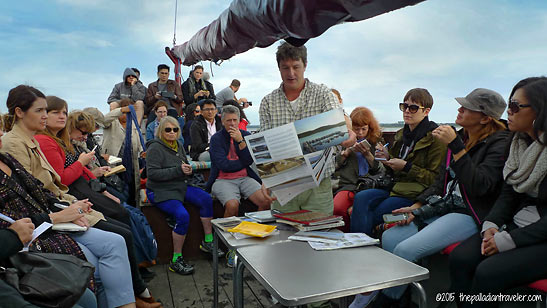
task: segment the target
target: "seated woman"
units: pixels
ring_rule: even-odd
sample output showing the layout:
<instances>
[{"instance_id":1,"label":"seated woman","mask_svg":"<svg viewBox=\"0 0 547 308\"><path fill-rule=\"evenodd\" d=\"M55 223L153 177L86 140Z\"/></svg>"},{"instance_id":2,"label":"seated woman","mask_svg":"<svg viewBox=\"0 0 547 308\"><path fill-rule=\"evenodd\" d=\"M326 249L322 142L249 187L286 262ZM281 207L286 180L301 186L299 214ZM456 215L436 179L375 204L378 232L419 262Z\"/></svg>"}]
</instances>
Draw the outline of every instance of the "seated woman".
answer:
<instances>
[{"instance_id":1,"label":"seated woman","mask_svg":"<svg viewBox=\"0 0 547 308\"><path fill-rule=\"evenodd\" d=\"M161 100L158 100L154 106L152 111L155 113L156 117L153 121L147 124L146 131L146 140L151 140L155 138L157 127L159 126L159 122L165 117L168 115L168 107L169 107L165 101ZM179 138L179 141L184 144L184 140L182 134L181 134ZM182 125L184 124L179 124Z\"/></svg>"},{"instance_id":2,"label":"seated woman","mask_svg":"<svg viewBox=\"0 0 547 308\"><path fill-rule=\"evenodd\" d=\"M172 234L174 254L169 269L177 274L187 275L193 273L194 268L183 259L182 249L189 223L189 215L184 206L184 202L188 202L199 208L200 216L203 227L205 238L200 245L200 249L209 253L213 251L211 219L213 215L212 204L212 199L209 194L199 188L187 185L188 178L192 173L192 168L188 163L183 146L179 141L180 129L179 123L174 117L166 116L159 124L156 138L147 142L147 173L148 177L146 185L148 199L161 210L175 217L176 224ZM219 249L219 256L224 255Z\"/></svg>"},{"instance_id":3,"label":"seated woman","mask_svg":"<svg viewBox=\"0 0 547 308\"><path fill-rule=\"evenodd\" d=\"M30 218L23 218L14 222L5 229L0 229L0 241L4 247L0 252L0 265L11 256L14 255L22 249L24 245L31 241L33 232L35 227ZM15 289L2 280L0 280L0 301L4 307L10 307L38 308L38 307L26 301L20 293ZM90 289L86 288L79 301L73 308L97 308L97 303L94 293Z\"/></svg>"},{"instance_id":4,"label":"seated woman","mask_svg":"<svg viewBox=\"0 0 547 308\"><path fill-rule=\"evenodd\" d=\"M547 78L543 77L525 79L516 84L510 95L508 111L508 126L513 135L507 160L503 169L504 185L490 212L483 221L480 231L456 247L450 256L450 269L452 288L458 294L497 294L511 288L528 284L534 281L547 278L547 265L544 258L547 252L547 154ZM497 307L497 302L479 302L480 307ZM470 302L462 302L463 307L471 306Z\"/></svg>"},{"instance_id":5,"label":"seated woman","mask_svg":"<svg viewBox=\"0 0 547 308\"><path fill-rule=\"evenodd\" d=\"M129 142L126 137L127 114L130 113L129 105L135 105L131 99L125 98L119 102L120 107L114 109L105 115L103 134L103 142L102 146L103 154L111 155L123 158L124 154L125 143ZM132 165L132 174L128 175L129 196L128 203L135 206L140 203L140 197L139 190L140 186L139 159L144 154L142 146L140 142L139 132L133 122L130 141L131 157L129 160ZM130 168L124 160L124 166L129 170Z\"/></svg>"},{"instance_id":6,"label":"seated woman","mask_svg":"<svg viewBox=\"0 0 547 308\"><path fill-rule=\"evenodd\" d=\"M77 199L67 193L67 187L61 183L60 177L46 159L44 154L34 136L37 132L45 129L48 117L46 99L42 92L30 86L21 85L9 91L7 102L9 113L5 115L4 127L10 131L3 136L0 152L10 154L18 158L17 165L26 172L32 173L54 197L68 204L73 202ZM89 221L89 225L95 227L81 234L71 236L86 249L90 256L90 262L96 261L97 275L100 268L104 267L103 273L104 295L99 296L99 302L104 301L124 303L128 300L136 301L133 294L128 295L124 288L140 290L139 296L149 301L153 301L144 283L139 284L138 271L134 265L129 268L126 246L131 249L133 245L131 231L122 223L113 220L96 211L86 210L85 218ZM127 275L130 283L124 283L122 288L116 284L120 281L119 273L108 271L111 252L123 256L120 260L127 263L127 267L120 265L119 269L130 271L137 274ZM158 307L160 303L155 303L152 307ZM90 204L87 200L79 202ZM149 303L143 302L145 308ZM28 189L34 188L31 184ZM109 245L115 245L115 249Z\"/></svg>"},{"instance_id":7,"label":"seated woman","mask_svg":"<svg viewBox=\"0 0 547 308\"><path fill-rule=\"evenodd\" d=\"M352 130L356 133L357 143L354 147L345 149L336 155L336 171L334 176L339 178L339 188L336 190L334 198L334 215L338 215L343 217L345 225L341 230L347 232L350 230L350 220L357 182L359 178L369 174L376 174L384 169L382 165L374 159L374 154L371 153L371 149L375 149L377 143L381 137L381 133L379 124L369 109L365 107L356 107L350 115ZM365 140L370 144L370 148L362 142Z\"/></svg>"},{"instance_id":8,"label":"seated woman","mask_svg":"<svg viewBox=\"0 0 547 308\"><path fill-rule=\"evenodd\" d=\"M438 173L440 164L446 153L446 145L432 136L432 131L438 127L436 123L429 121L428 115L433 105L433 99L426 89L416 88L408 91L404 98L404 103L399 104L400 109L403 113L404 127L396 133L394 142L388 151L382 144L377 146L376 156L381 159L387 159L380 162L393 171L395 184L390 191L382 189L368 189L360 192L355 195L351 220L351 232L362 232L371 235L374 227L383 222L382 216L396 209L412 205L414 198L432 184Z\"/></svg>"},{"instance_id":9,"label":"seated woman","mask_svg":"<svg viewBox=\"0 0 547 308\"><path fill-rule=\"evenodd\" d=\"M399 225L384 232L382 238L382 248L409 261L416 261L437 252L450 245L464 240L478 232L478 228L493 205L500 191L503 182L502 171L505 160L505 153L509 140L509 133L503 123L499 120L505 110L506 104L503 98L496 92L485 89L475 89L468 96L455 99L461 104L455 123L463 127L458 133L451 127L447 125L440 126L432 132L433 136L448 146L449 156L446 164L441 165L436 182L415 198L415 203L411 206L394 210L393 213L408 213L408 218ZM378 302L388 302L400 300L407 285L383 290ZM431 200L439 200L442 195L442 201L435 202Z\"/></svg>"}]
</instances>

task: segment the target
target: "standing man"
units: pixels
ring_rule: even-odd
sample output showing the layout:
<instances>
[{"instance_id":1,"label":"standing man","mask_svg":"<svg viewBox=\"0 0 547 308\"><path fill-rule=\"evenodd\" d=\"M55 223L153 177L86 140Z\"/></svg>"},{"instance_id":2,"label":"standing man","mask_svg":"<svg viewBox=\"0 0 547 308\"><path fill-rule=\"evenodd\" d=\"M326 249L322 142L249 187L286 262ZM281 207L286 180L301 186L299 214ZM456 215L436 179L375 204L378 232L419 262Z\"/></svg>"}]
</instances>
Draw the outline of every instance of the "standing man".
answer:
<instances>
[{"instance_id":1,"label":"standing man","mask_svg":"<svg viewBox=\"0 0 547 308\"><path fill-rule=\"evenodd\" d=\"M181 115L184 107L183 94L180 86L173 80L169 79L170 67L164 63L157 66L157 72L158 80L149 84L146 96L146 112L148 115L148 123L154 122L156 116L155 112L152 110L156 103L160 100L167 102L168 106L168 115L177 118Z\"/></svg>"},{"instance_id":2,"label":"standing man","mask_svg":"<svg viewBox=\"0 0 547 308\"><path fill-rule=\"evenodd\" d=\"M327 86L314 83L303 77L307 64L307 50L305 46L295 47L284 41L278 48L276 55L278 66L282 80L280 87L264 97L261 102L259 111L260 121L260 131L262 131L293 122L300 119L316 115L340 107L339 101ZM271 208L280 210L284 212L289 212L304 209L333 214L333 197L330 177L334 171L334 165L330 162L326 168L325 177L318 187L306 191L297 196L282 207L274 198L270 198L273 202ZM341 144L347 147L355 143L355 133L350 131L350 138ZM264 195L270 196L269 192Z\"/></svg>"}]
</instances>

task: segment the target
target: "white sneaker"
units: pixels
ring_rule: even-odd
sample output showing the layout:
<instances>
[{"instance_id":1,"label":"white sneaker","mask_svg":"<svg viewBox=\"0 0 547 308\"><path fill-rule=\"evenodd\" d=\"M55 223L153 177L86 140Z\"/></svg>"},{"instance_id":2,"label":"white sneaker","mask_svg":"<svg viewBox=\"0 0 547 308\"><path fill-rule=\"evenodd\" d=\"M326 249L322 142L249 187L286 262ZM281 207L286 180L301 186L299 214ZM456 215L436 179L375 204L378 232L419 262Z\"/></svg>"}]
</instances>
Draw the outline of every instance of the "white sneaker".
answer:
<instances>
[{"instance_id":1,"label":"white sneaker","mask_svg":"<svg viewBox=\"0 0 547 308\"><path fill-rule=\"evenodd\" d=\"M367 307L378 294L380 292L377 290L366 295L360 294L356 294L355 298L348 308L363 308Z\"/></svg>"}]
</instances>

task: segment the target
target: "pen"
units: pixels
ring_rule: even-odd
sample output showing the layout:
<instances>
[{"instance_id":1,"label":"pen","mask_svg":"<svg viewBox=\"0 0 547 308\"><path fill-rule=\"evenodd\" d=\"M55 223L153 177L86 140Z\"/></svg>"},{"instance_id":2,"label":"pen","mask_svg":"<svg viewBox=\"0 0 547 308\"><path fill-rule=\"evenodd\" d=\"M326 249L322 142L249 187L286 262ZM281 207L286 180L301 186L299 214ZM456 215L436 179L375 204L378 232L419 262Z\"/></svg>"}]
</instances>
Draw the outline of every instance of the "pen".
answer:
<instances>
[{"instance_id":1,"label":"pen","mask_svg":"<svg viewBox=\"0 0 547 308\"><path fill-rule=\"evenodd\" d=\"M387 151L388 145L389 147L389 142L384 145L383 146ZM376 152L379 152L381 150L376 150Z\"/></svg>"},{"instance_id":2,"label":"pen","mask_svg":"<svg viewBox=\"0 0 547 308\"><path fill-rule=\"evenodd\" d=\"M91 152L94 152L97 147L97 145L95 145L93 149L92 148Z\"/></svg>"}]
</instances>

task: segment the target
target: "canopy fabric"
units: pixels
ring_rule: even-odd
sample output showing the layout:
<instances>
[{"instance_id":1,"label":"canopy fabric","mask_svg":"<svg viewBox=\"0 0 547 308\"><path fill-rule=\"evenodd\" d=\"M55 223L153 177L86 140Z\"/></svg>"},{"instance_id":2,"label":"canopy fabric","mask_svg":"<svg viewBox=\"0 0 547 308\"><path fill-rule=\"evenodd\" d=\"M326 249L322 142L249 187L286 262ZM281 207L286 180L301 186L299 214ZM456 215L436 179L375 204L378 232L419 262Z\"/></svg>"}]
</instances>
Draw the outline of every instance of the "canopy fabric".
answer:
<instances>
[{"instance_id":1,"label":"canopy fabric","mask_svg":"<svg viewBox=\"0 0 547 308\"><path fill-rule=\"evenodd\" d=\"M228 59L255 47L266 47L281 39L285 39L295 45L302 45L309 39L319 36L332 26L344 22L353 22L366 19L410 5L418 3L425 0L234 0L229 7L213 22L200 30L188 41L180 45L173 47L172 52L181 59L183 64L189 66L201 61L210 60L215 61Z\"/></svg>"}]
</instances>

